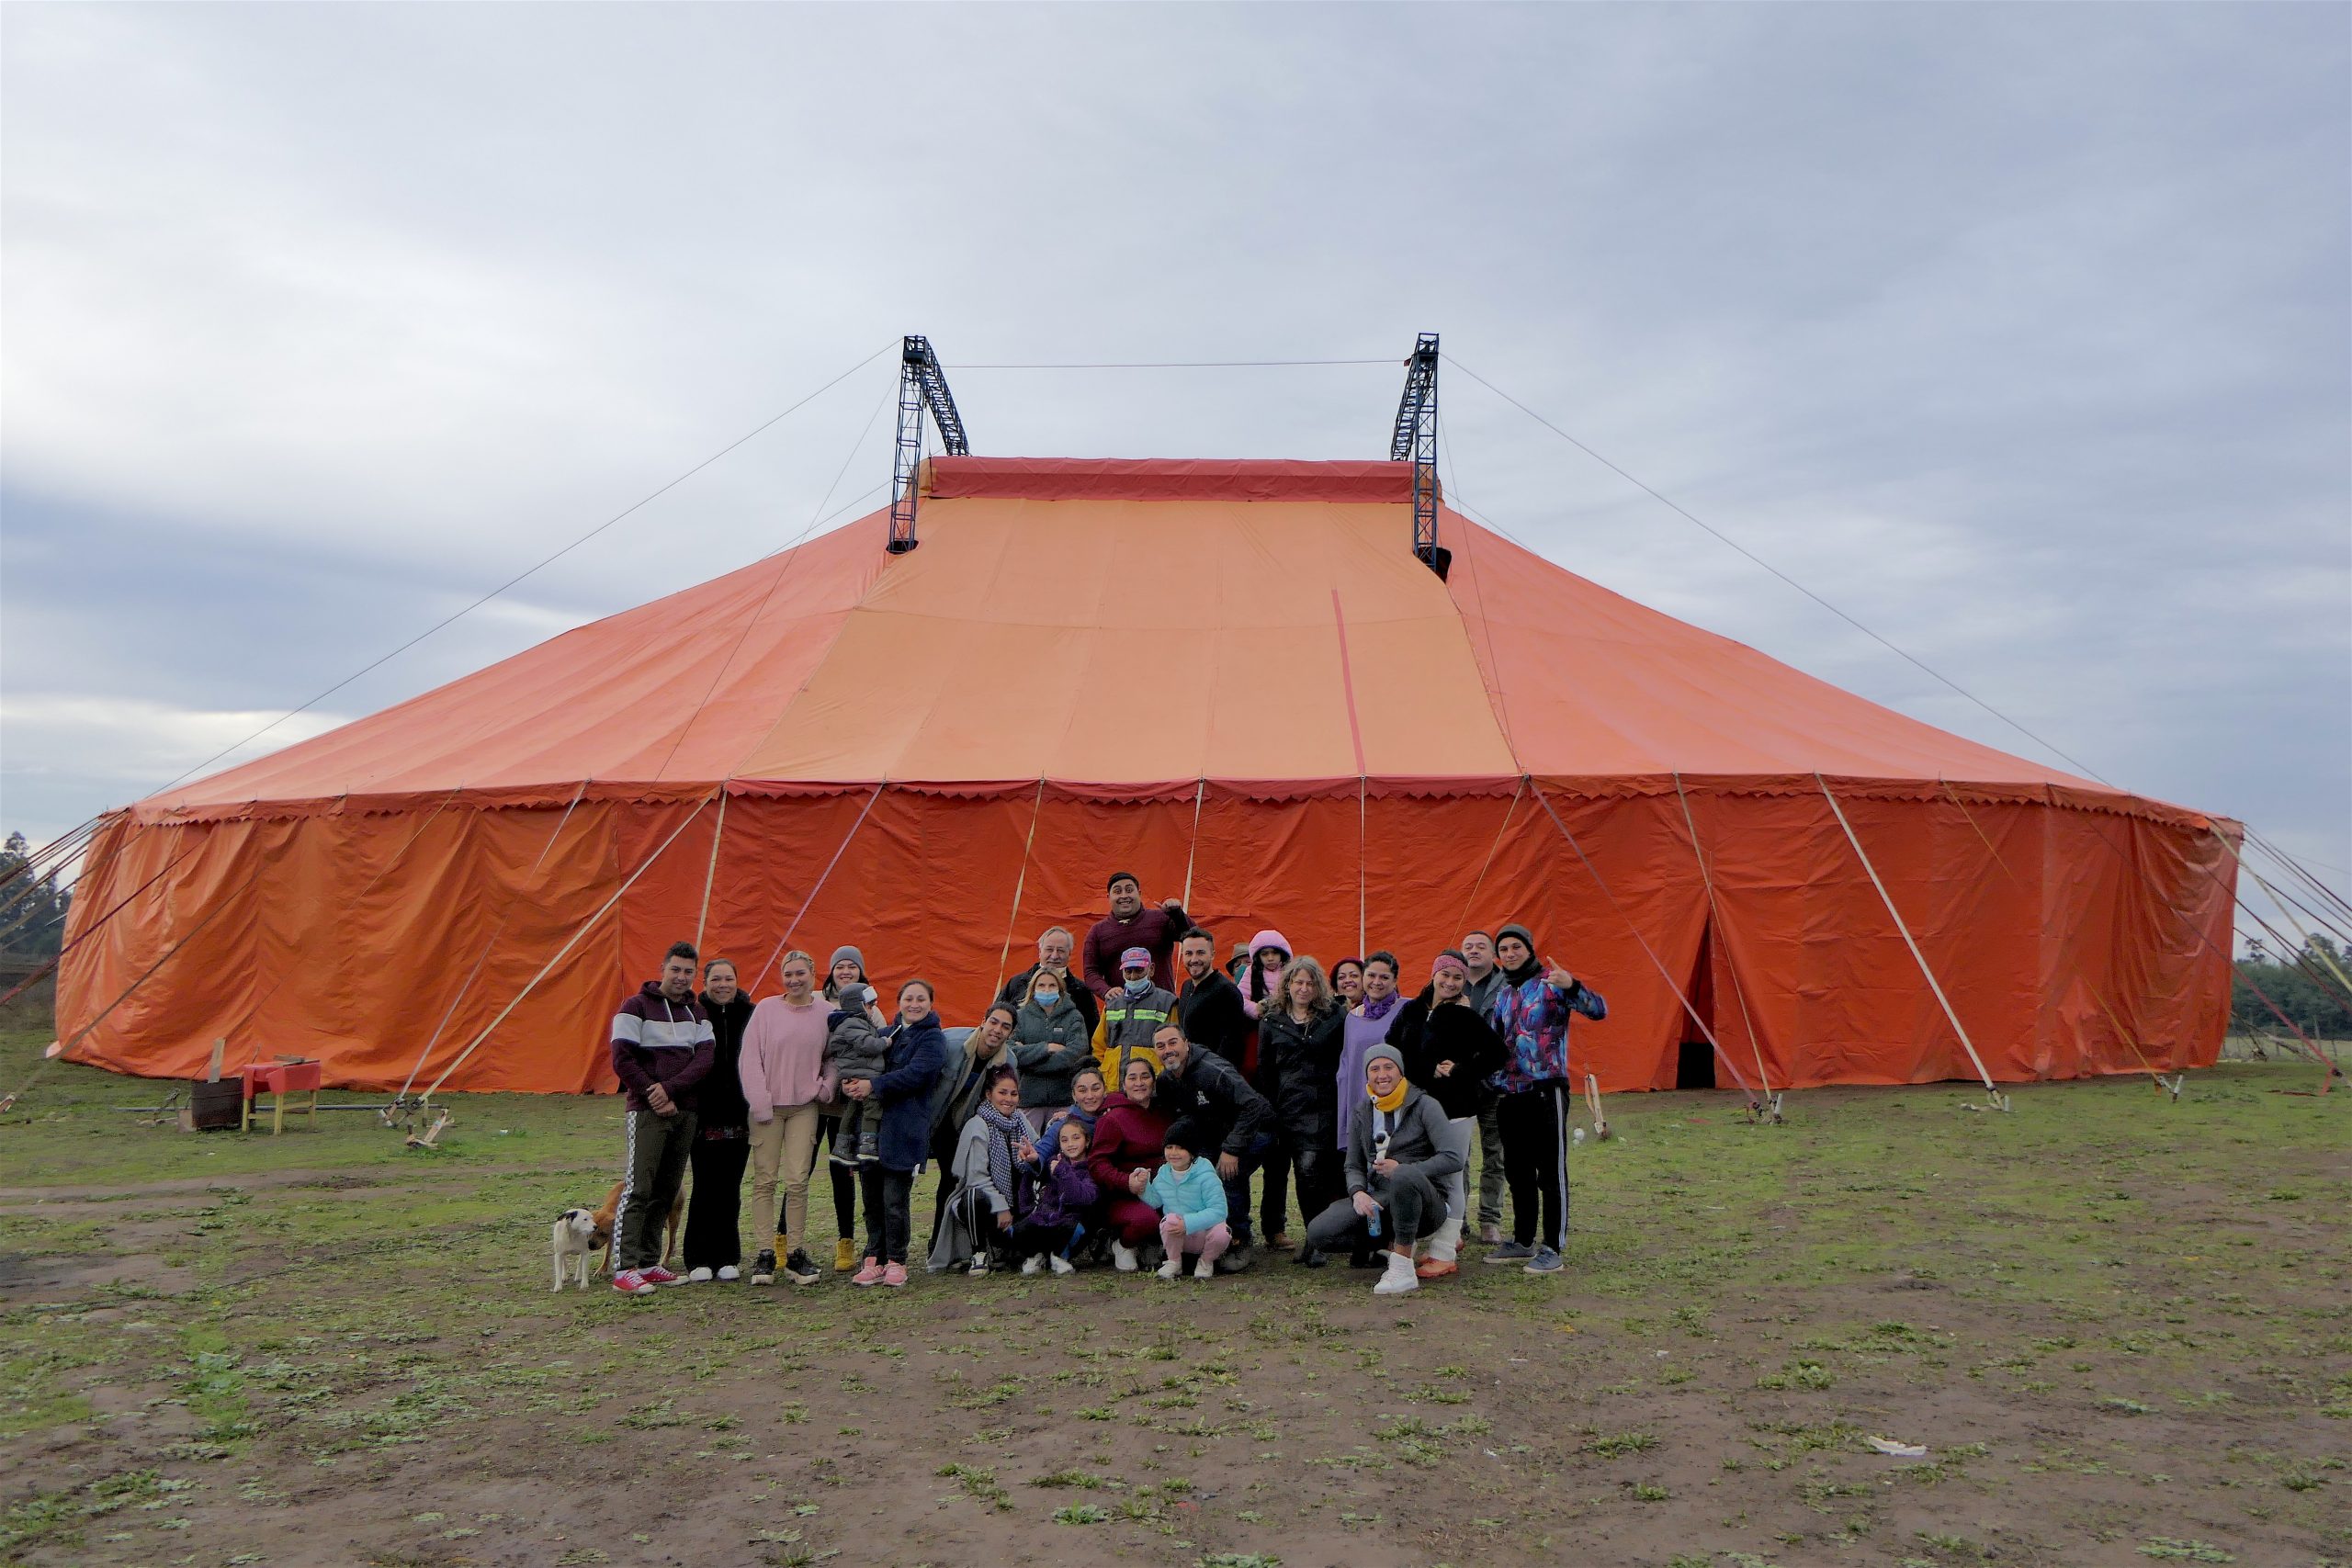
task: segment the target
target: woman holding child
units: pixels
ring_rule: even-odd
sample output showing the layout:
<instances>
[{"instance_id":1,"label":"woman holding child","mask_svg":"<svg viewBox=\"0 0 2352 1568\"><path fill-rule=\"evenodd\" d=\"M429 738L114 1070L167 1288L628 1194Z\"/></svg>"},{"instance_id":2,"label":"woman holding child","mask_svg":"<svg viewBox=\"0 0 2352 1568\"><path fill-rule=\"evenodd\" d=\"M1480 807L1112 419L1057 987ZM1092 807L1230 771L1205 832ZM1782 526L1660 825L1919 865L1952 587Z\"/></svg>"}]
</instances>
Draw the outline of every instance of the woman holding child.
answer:
<instances>
[{"instance_id":1,"label":"woman holding child","mask_svg":"<svg viewBox=\"0 0 2352 1568\"><path fill-rule=\"evenodd\" d=\"M874 1112L874 1158L857 1167L866 1224L865 1255L853 1284L904 1287L910 1240L910 1201L914 1172L928 1153L931 1094L948 1057L944 1034L934 1010L933 991L928 981L911 978L899 988L898 1014L882 1032L882 1068L875 1077L848 1079L841 1092L862 1110Z\"/></svg>"}]
</instances>

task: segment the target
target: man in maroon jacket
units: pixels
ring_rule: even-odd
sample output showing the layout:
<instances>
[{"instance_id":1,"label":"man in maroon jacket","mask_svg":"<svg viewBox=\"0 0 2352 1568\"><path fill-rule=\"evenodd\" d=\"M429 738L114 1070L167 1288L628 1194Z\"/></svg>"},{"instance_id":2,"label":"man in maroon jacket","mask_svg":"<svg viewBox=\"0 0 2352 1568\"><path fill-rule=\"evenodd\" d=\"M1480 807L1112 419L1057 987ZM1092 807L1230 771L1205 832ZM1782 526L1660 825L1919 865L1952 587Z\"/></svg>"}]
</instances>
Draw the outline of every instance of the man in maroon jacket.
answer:
<instances>
[{"instance_id":1,"label":"man in maroon jacket","mask_svg":"<svg viewBox=\"0 0 2352 1568\"><path fill-rule=\"evenodd\" d=\"M1176 945L1193 925L1178 899L1169 899L1157 908L1146 908L1136 874L1123 871L1113 874L1108 883L1110 915L1091 928L1083 948L1084 980L1099 998L1122 981L1120 957L1128 947L1142 947L1151 953L1154 962L1153 983L1159 988L1174 992L1172 959Z\"/></svg>"},{"instance_id":2,"label":"man in maroon jacket","mask_svg":"<svg viewBox=\"0 0 2352 1568\"><path fill-rule=\"evenodd\" d=\"M661 1227L679 1191L696 1129L695 1088L712 1067L715 1034L695 995L698 953L692 942L679 941L667 953L660 981L649 981L619 1005L611 1030L612 1065L625 1089L626 1172L613 1223L614 1289L628 1295L648 1294L680 1279L659 1264Z\"/></svg>"}]
</instances>

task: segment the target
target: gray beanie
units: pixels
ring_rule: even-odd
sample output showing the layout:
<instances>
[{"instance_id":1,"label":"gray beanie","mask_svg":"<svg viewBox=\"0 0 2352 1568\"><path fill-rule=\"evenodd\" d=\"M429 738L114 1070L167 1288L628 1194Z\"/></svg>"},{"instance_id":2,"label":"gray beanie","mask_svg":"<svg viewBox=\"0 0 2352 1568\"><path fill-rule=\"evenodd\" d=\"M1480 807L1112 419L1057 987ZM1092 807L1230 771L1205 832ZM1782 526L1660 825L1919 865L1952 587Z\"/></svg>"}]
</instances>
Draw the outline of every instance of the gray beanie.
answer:
<instances>
[{"instance_id":1,"label":"gray beanie","mask_svg":"<svg viewBox=\"0 0 2352 1568\"><path fill-rule=\"evenodd\" d=\"M856 946L843 945L836 949L828 965L828 973L845 960L854 963L863 976L866 970L861 951Z\"/></svg>"},{"instance_id":2,"label":"gray beanie","mask_svg":"<svg viewBox=\"0 0 2352 1568\"><path fill-rule=\"evenodd\" d=\"M1405 1065L1399 1052L1392 1046L1384 1043L1373 1046L1366 1054L1363 1060L1366 1068L1375 1060L1386 1060L1396 1066L1400 1074L1405 1072Z\"/></svg>"},{"instance_id":3,"label":"gray beanie","mask_svg":"<svg viewBox=\"0 0 2352 1568\"><path fill-rule=\"evenodd\" d=\"M839 991L837 999L842 1009L850 1011L860 1011L874 1004L877 994L873 987L854 982Z\"/></svg>"}]
</instances>

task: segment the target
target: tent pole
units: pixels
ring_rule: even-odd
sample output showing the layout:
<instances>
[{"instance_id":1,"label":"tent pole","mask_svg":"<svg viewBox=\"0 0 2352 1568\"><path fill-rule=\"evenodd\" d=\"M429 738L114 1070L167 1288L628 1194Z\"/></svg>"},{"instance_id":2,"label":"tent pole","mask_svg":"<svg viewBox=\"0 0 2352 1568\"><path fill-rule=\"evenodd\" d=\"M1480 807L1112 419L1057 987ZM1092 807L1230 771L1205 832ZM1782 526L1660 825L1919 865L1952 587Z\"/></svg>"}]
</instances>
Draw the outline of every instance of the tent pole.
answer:
<instances>
[{"instance_id":1,"label":"tent pole","mask_svg":"<svg viewBox=\"0 0 2352 1568\"><path fill-rule=\"evenodd\" d=\"M709 908L715 886L715 874L723 836L724 824L729 800L724 783L720 786L719 807L715 823L713 840L707 867L706 881L695 932L695 944L698 956L704 945Z\"/></svg>"},{"instance_id":2,"label":"tent pole","mask_svg":"<svg viewBox=\"0 0 2352 1568\"><path fill-rule=\"evenodd\" d=\"M1010 948L1013 938L1025 886L1025 875L1042 808L1042 799L1046 780L1041 776L1037 784L1031 821L1025 840L1000 960L1000 967L990 994L992 998L1001 993L1009 964ZM1190 888L1188 874L1187 894Z\"/></svg>"},{"instance_id":3,"label":"tent pole","mask_svg":"<svg viewBox=\"0 0 2352 1568\"><path fill-rule=\"evenodd\" d=\"M1196 784L1195 807L1193 818L1182 905L1189 911L1191 906L1200 820L1204 799L1205 779L1204 775ZM1041 793L1043 783L1041 779L1040 784Z\"/></svg>"},{"instance_id":4,"label":"tent pole","mask_svg":"<svg viewBox=\"0 0 2352 1568\"><path fill-rule=\"evenodd\" d=\"M2011 1110L2007 1097L1999 1090L1915 939L1914 939L1841 807L1822 774L1816 770L1815 779L1839 824L1915 960L1984 1082L1992 1109L2002 1111Z\"/></svg>"}]
</instances>

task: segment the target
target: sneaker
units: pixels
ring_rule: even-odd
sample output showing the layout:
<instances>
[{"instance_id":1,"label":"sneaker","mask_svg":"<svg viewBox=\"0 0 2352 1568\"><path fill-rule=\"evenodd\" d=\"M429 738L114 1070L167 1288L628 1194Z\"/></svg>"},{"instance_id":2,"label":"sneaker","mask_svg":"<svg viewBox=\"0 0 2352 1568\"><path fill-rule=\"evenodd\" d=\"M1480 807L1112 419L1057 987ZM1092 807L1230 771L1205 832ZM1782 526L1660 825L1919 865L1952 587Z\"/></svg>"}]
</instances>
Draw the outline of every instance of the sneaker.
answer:
<instances>
[{"instance_id":1,"label":"sneaker","mask_svg":"<svg viewBox=\"0 0 2352 1568\"><path fill-rule=\"evenodd\" d=\"M641 1271L632 1269L621 1271L614 1276L612 1288L619 1293L635 1296L650 1295L655 1293L657 1287L646 1279Z\"/></svg>"},{"instance_id":2,"label":"sneaker","mask_svg":"<svg viewBox=\"0 0 2352 1568\"><path fill-rule=\"evenodd\" d=\"M1179 1259L1170 1258L1156 1270L1157 1278L1172 1281L1180 1277L1182 1266Z\"/></svg>"},{"instance_id":3,"label":"sneaker","mask_svg":"<svg viewBox=\"0 0 2352 1568\"><path fill-rule=\"evenodd\" d=\"M983 1253L976 1256L967 1270L967 1277L984 1277L991 1272L991 1264L987 1254Z\"/></svg>"},{"instance_id":4,"label":"sneaker","mask_svg":"<svg viewBox=\"0 0 2352 1568\"><path fill-rule=\"evenodd\" d=\"M678 1276L658 1264L647 1268L639 1271L646 1280L658 1286L680 1284L685 1282Z\"/></svg>"},{"instance_id":5,"label":"sneaker","mask_svg":"<svg viewBox=\"0 0 2352 1568\"><path fill-rule=\"evenodd\" d=\"M1478 1238L1482 1244L1489 1246L1500 1245L1504 1239L1498 1224L1483 1224L1479 1226Z\"/></svg>"},{"instance_id":6,"label":"sneaker","mask_svg":"<svg viewBox=\"0 0 2352 1568\"><path fill-rule=\"evenodd\" d=\"M1537 1247L1523 1271L1534 1274L1549 1274L1560 1272L1564 1267L1564 1261L1560 1253L1549 1246Z\"/></svg>"},{"instance_id":7,"label":"sneaker","mask_svg":"<svg viewBox=\"0 0 2352 1568\"><path fill-rule=\"evenodd\" d=\"M1076 1273L1076 1267L1067 1258L1057 1254L1049 1259L1053 1273L1057 1276L1067 1276Z\"/></svg>"},{"instance_id":8,"label":"sneaker","mask_svg":"<svg viewBox=\"0 0 2352 1568\"><path fill-rule=\"evenodd\" d=\"M783 1263L783 1270L788 1281L797 1286L811 1285L820 1279L820 1272L804 1248L794 1247L790 1251Z\"/></svg>"},{"instance_id":9,"label":"sneaker","mask_svg":"<svg viewBox=\"0 0 2352 1568\"><path fill-rule=\"evenodd\" d=\"M755 1257L748 1281L754 1286L773 1285L776 1268L776 1254L772 1250L763 1248Z\"/></svg>"},{"instance_id":10,"label":"sneaker","mask_svg":"<svg viewBox=\"0 0 2352 1568\"><path fill-rule=\"evenodd\" d=\"M1397 1295L1417 1290L1419 1286L1419 1280L1409 1258L1405 1255L1392 1252L1386 1255L1387 1262L1384 1278L1374 1286L1374 1293L1384 1296Z\"/></svg>"},{"instance_id":11,"label":"sneaker","mask_svg":"<svg viewBox=\"0 0 2352 1568\"><path fill-rule=\"evenodd\" d=\"M1138 1269L1136 1250L1121 1242L1114 1242L1113 1248L1114 1266L1119 1272L1134 1272Z\"/></svg>"},{"instance_id":12,"label":"sneaker","mask_svg":"<svg viewBox=\"0 0 2352 1568\"><path fill-rule=\"evenodd\" d=\"M854 1243L850 1239L845 1237L836 1240L833 1267L835 1271L848 1271L858 1265L858 1256Z\"/></svg>"},{"instance_id":13,"label":"sneaker","mask_svg":"<svg viewBox=\"0 0 2352 1568\"><path fill-rule=\"evenodd\" d=\"M865 1258L851 1281L854 1286L870 1287L880 1283L884 1277L884 1266L876 1258L870 1257Z\"/></svg>"},{"instance_id":14,"label":"sneaker","mask_svg":"<svg viewBox=\"0 0 2352 1568\"><path fill-rule=\"evenodd\" d=\"M884 1269L881 1284L890 1288L900 1288L909 1284L909 1276L904 1264L891 1261Z\"/></svg>"},{"instance_id":15,"label":"sneaker","mask_svg":"<svg viewBox=\"0 0 2352 1568\"><path fill-rule=\"evenodd\" d=\"M717 1282L736 1282L740 1277L739 1271L734 1265L721 1266L716 1272Z\"/></svg>"},{"instance_id":16,"label":"sneaker","mask_svg":"<svg viewBox=\"0 0 2352 1568\"><path fill-rule=\"evenodd\" d=\"M714 1276L713 1270L707 1267L698 1267L689 1271L685 1278L685 1283L702 1283L712 1282Z\"/></svg>"},{"instance_id":17,"label":"sneaker","mask_svg":"<svg viewBox=\"0 0 2352 1568\"><path fill-rule=\"evenodd\" d=\"M1488 1253L1483 1261L1491 1264L1524 1263L1535 1256L1533 1249L1527 1246L1514 1241L1507 1241L1500 1244Z\"/></svg>"},{"instance_id":18,"label":"sneaker","mask_svg":"<svg viewBox=\"0 0 2352 1568\"><path fill-rule=\"evenodd\" d=\"M1214 1271L1218 1273L1232 1274L1249 1271L1255 1262L1255 1252L1247 1242L1238 1242L1216 1261Z\"/></svg>"},{"instance_id":19,"label":"sneaker","mask_svg":"<svg viewBox=\"0 0 2352 1568\"><path fill-rule=\"evenodd\" d=\"M1416 1269L1417 1277L1425 1280L1450 1277L1459 1272L1456 1260L1437 1258L1433 1257L1422 1261Z\"/></svg>"},{"instance_id":20,"label":"sneaker","mask_svg":"<svg viewBox=\"0 0 2352 1568\"><path fill-rule=\"evenodd\" d=\"M1042 1256L1033 1254L1023 1261L1019 1272L1024 1276L1035 1276L1042 1272L1045 1265Z\"/></svg>"},{"instance_id":21,"label":"sneaker","mask_svg":"<svg viewBox=\"0 0 2352 1568\"><path fill-rule=\"evenodd\" d=\"M1218 1265L1224 1260L1220 1259L1216 1265L1204 1258L1195 1262L1193 1271L1194 1278L1205 1280L1213 1278L1218 1270Z\"/></svg>"},{"instance_id":22,"label":"sneaker","mask_svg":"<svg viewBox=\"0 0 2352 1568\"><path fill-rule=\"evenodd\" d=\"M1326 1266L1327 1260L1325 1254L1311 1246L1305 1246L1300 1250L1293 1261L1298 1266L1312 1269L1319 1269Z\"/></svg>"}]
</instances>

